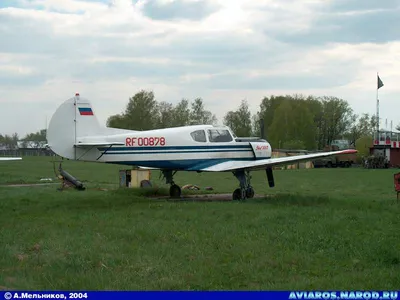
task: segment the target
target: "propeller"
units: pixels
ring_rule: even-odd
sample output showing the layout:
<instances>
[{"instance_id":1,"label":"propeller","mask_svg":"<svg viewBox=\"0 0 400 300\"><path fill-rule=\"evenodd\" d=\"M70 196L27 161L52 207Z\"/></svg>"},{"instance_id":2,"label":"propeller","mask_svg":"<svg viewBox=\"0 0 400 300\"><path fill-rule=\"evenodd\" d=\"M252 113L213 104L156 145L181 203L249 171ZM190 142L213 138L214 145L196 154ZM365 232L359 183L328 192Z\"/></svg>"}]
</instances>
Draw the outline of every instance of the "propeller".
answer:
<instances>
[{"instance_id":1,"label":"propeller","mask_svg":"<svg viewBox=\"0 0 400 300\"><path fill-rule=\"evenodd\" d=\"M264 123L264 119L262 118L261 117L259 121L260 129L260 135L262 139L266 139L265 132Z\"/></svg>"}]
</instances>

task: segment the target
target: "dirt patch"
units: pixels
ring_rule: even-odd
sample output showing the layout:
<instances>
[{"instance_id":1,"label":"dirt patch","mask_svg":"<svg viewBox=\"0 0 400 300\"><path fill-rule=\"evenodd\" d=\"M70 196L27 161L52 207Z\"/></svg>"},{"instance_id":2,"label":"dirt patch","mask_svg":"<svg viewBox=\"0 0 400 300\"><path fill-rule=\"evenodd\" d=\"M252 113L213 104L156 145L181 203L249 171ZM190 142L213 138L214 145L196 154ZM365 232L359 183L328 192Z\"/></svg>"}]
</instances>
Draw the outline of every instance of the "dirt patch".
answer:
<instances>
[{"instance_id":1,"label":"dirt patch","mask_svg":"<svg viewBox=\"0 0 400 300\"><path fill-rule=\"evenodd\" d=\"M40 186L53 185L58 184L59 186L59 183L32 183L30 184L0 184L0 187L25 187Z\"/></svg>"},{"instance_id":2,"label":"dirt patch","mask_svg":"<svg viewBox=\"0 0 400 300\"><path fill-rule=\"evenodd\" d=\"M169 196L150 197L150 199L158 200L179 201L233 201L232 198L232 194L206 194L202 195L183 195L179 198L172 198ZM255 195L253 199L261 199L266 197L263 195Z\"/></svg>"}]
</instances>

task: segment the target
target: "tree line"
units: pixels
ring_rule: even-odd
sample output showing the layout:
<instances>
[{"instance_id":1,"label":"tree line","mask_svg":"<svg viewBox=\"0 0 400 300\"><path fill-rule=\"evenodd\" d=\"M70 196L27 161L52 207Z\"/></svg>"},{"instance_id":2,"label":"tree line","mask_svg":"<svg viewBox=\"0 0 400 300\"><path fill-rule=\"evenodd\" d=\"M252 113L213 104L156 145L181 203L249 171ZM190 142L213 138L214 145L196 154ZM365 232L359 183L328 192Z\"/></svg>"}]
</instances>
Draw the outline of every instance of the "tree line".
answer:
<instances>
[{"instance_id":1,"label":"tree line","mask_svg":"<svg viewBox=\"0 0 400 300\"><path fill-rule=\"evenodd\" d=\"M372 136L376 127L376 116L364 113L360 115L355 114L347 101L336 97L327 96L319 97L294 94L265 97L261 100L257 112L252 115L247 100L242 100L239 106L226 112L221 123L230 127L237 136L242 137L250 136L261 137L261 123L264 127L266 137L273 146L273 148L292 149L320 150L333 141L339 139L347 139L354 147L358 139ZM218 121L214 113L206 108L202 98L195 98L192 102L188 99L181 99L176 105L163 101L157 101L153 91L142 90L130 97L124 111L119 114L110 116L107 120L107 127L137 130L147 130L180 126L204 124L216 125ZM11 136L0 134L0 144L10 149L15 147L19 138L16 133ZM26 135L21 141L33 141L38 143L46 140L46 129ZM400 126L397 126L396 130L400 130Z\"/></svg>"},{"instance_id":2,"label":"tree line","mask_svg":"<svg viewBox=\"0 0 400 300\"><path fill-rule=\"evenodd\" d=\"M183 99L175 105L164 101L160 102L157 101L153 92L142 90L129 99L128 103L124 112L120 114L110 116L107 121L107 127L137 130L149 130L153 129L191 125L202 124L217 124L217 119L215 114L205 108L202 98L196 98L192 103L187 99Z\"/></svg>"},{"instance_id":3,"label":"tree line","mask_svg":"<svg viewBox=\"0 0 400 300\"><path fill-rule=\"evenodd\" d=\"M250 111L247 100L242 100L239 106L234 110L227 111L221 123L230 127L238 137L255 136L260 137L261 122L263 122L266 137L275 148L295 149L305 149L310 150L321 149L336 139L348 139L353 146L356 140L363 136L372 136L376 123L375 116L367 114L356 115L346 100L333 97L320 97L297 95L263 97L258 110L254 115ZM158 103L153 92L142 90L129 99L125 111L120 114L110 116L107 121L107 126L111 127L136 130L145 130L170 127L203 124L217 125L216 115L207 110L202 99L198 97L192 101L183 99L175 105L163 101Z\"/></svg>"},{"instance_id":4,"label":"tree line","mask_svg":"<svg viewBox=\"0 0 400 300\"><path fill-rule=\"evenodd\" d=\"M27 134L26 136L21 139L17 133L10 135L5 134L5 135L0 134L0 146L1 146L6 150L11 150L16 149L19 141L23 142L21 143L22 147L26 148L29 141L31 143L33 147L37 147L41 142L46 141L46 129L43 129L36 132Z\"/></svg>"}]
</instances>

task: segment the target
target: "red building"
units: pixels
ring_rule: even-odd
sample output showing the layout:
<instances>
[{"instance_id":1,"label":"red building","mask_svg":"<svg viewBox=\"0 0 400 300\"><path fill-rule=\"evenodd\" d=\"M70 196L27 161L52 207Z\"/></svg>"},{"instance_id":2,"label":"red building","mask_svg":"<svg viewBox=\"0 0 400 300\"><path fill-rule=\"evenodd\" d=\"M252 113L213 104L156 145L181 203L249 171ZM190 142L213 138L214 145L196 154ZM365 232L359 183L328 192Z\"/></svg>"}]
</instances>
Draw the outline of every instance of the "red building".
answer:
<instances>
[{"instance_id":1,"label":"red building","mask_svg":"<svg viewBox=\"0 0 400 300\"><path fill-rule=\"evenodd\" d=\"M374 143L373 147L370 148L370 154L376 156L385 156L389 163L391 167L400 167L400 132L396 131L384 130L380 130L378 136L375 136Z\"/></svg>"}]
</instances>

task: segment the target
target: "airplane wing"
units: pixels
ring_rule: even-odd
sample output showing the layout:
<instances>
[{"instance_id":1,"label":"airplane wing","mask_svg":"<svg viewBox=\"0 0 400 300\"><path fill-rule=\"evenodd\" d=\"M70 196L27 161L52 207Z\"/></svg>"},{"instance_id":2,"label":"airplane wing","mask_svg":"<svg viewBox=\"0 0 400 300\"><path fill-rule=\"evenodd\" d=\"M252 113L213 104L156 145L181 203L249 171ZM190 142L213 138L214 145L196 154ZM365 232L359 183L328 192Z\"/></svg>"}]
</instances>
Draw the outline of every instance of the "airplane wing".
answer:
<instances>
[{"instance_id":1,"label":"airplane wing","mask_svg":"<svg viewBox=\"0 0 400 300\"><path fill-rule=\"evenodd\" d=\"M357 153L357 150L348 149L348 150L324 152L286 157L273 158L267 159L263 159L252 161L228 161L220 163L200 169L199 171L219 172L228 171L232 171L240 169L250 170L258 170L265 169L277 165L285 165L297 162L305 161L309 161L318 158L339 155L353 154Z\"/></svg>"},{"instance_id":2,"label":"airplane wing","mask_svg":"<svg viewBox=\"0 0 400 300\"><path fill-rule=\"evenodd\" d=\"M17 160L22 160L22 157L0 157L0 161L4 161Z\"/></svg>"}]
</instances>

